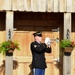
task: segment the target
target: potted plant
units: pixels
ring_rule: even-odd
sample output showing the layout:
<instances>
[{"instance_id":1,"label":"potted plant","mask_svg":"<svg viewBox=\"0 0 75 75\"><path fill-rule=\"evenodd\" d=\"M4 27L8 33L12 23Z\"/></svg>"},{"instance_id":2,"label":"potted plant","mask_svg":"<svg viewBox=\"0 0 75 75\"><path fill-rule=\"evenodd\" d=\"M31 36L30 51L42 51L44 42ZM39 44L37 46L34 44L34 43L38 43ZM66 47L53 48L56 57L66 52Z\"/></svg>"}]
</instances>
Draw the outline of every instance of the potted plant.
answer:
<instances>
[{"instance_id":1,"label":"potted plant","mask_svg":"<svg viewBox=\"0 0 75 75\"><path fill-rule=\"evenodd\" d=\"M6 41L5 41L0 44L0 54L1 52L4 56L6 54L8 56L12 56L13 54L13 52L15 49L20 50L19 45L17 42L14 42L10 40Z\"/></svg>"},{"instance_id":2,"label":"potted plant","mask_svg":"<svg viewBox=\"0 0 75 75\"><path fill-rule=\"evenodd\" d=\"M64 49L64 52L71 52L75 46L75 42L67 39L63 40L60 42L60 48Z\"/></svg>"}]
</instances>

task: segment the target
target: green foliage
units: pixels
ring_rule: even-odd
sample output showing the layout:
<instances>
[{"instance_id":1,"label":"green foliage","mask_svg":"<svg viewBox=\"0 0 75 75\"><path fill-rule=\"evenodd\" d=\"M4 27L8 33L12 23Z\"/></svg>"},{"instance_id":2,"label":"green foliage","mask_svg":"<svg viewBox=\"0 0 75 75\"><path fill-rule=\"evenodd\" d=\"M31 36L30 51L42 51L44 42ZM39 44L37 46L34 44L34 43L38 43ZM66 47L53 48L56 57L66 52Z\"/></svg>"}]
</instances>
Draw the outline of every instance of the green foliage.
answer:
<instances>
[{"instance_id":1,"label":"green foliage","mask_svg":"<svg viewBox=\"0 0 75 75\"><path fill-rule=\"evenodd\" d=\"M66 39L64 41L63 39L60 43L60 48L70 47L71 45L71 41Z\"/></svg>"},{"instance_id":2,"label":"green foliage","mask_svg":"<svg viewBox=\"0 0 75 75\"><path fill-rule=\"evenodd\" d=\"M11 49L14 50L15 49L20 50L19 45L17 42L7 41L5 41L1 43L0 46L0 53L4 54L3 55L7 52L6 51Z\"/></svg>"}]
</instances>

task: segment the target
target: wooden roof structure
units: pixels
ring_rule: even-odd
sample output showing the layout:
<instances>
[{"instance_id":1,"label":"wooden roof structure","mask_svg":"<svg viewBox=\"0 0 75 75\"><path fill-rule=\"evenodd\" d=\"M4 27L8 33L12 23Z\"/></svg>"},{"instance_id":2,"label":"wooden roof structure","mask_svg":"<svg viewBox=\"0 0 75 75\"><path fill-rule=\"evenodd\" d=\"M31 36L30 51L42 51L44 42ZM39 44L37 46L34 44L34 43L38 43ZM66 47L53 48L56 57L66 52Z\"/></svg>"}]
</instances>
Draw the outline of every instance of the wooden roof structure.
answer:
<instances>
[{"instance_id":1,"label":"wooden roof structure","mask_svg":"<svg viewBox=\"0 0 75 75\"><path fill-rule=\"evenodd\" d=\"M75 0L0 0L0 11L9 11L7 10L12 11L26 11L39 12L75 12Z\"/></svg>"}]
</instances>

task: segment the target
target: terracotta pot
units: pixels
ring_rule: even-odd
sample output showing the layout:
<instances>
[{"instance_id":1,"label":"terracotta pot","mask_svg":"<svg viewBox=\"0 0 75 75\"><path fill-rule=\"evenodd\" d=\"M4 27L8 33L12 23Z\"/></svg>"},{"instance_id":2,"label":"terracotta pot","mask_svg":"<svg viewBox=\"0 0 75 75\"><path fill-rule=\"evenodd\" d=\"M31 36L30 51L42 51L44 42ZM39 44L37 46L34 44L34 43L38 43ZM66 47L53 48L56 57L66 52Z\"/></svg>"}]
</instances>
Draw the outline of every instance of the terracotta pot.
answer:
<instances>
[{"instance_id":1,"label":"terracotta pot","mask_svg":"<svg viewBox=\"0 0 75 75\"><path fill-rule=\"evenodd\" d=\"M74 47L65 47L64 52L72 52L73 48Z\"/></svg>"}]
</instances>

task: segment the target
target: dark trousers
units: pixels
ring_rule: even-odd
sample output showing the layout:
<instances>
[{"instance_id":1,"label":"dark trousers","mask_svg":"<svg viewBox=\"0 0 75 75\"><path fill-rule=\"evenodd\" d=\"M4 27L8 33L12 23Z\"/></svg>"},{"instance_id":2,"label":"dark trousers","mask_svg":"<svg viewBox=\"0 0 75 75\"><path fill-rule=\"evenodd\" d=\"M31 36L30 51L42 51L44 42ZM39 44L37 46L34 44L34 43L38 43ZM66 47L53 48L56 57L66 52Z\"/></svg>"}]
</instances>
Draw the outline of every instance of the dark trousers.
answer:
<instances>
[{"instance_id":1,"label":"dark trousers","mask_svg":"<svg viewBox=\"0 0 75 75\"><path fill-rule=\"evenodd\" d=\"M33 71L33 75L45 75L45 69L34 68Z\"/></svg>"}]
</instances>

